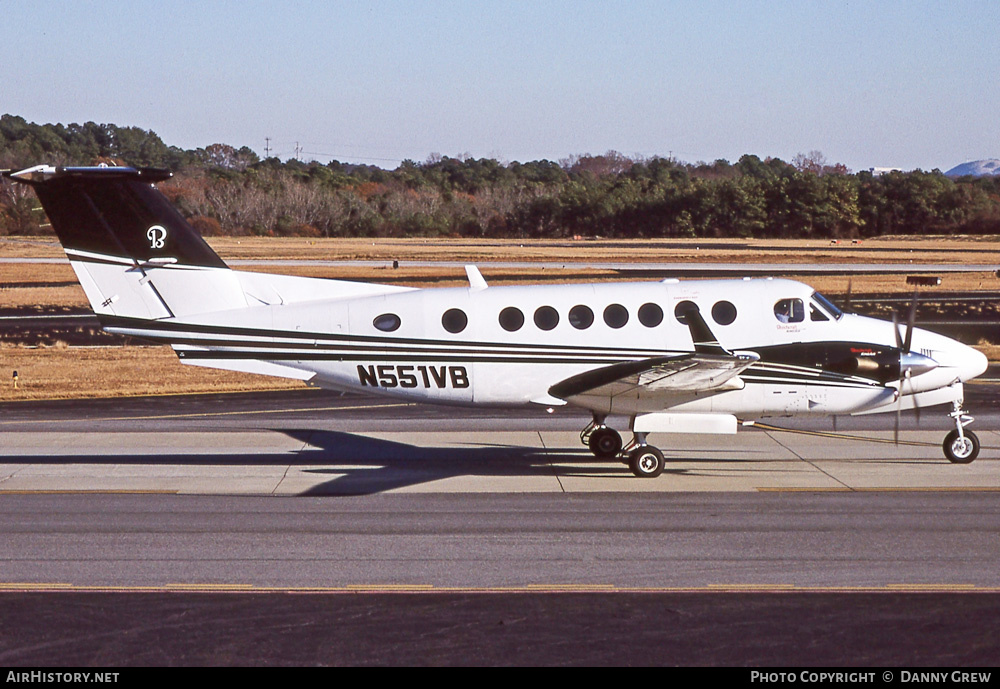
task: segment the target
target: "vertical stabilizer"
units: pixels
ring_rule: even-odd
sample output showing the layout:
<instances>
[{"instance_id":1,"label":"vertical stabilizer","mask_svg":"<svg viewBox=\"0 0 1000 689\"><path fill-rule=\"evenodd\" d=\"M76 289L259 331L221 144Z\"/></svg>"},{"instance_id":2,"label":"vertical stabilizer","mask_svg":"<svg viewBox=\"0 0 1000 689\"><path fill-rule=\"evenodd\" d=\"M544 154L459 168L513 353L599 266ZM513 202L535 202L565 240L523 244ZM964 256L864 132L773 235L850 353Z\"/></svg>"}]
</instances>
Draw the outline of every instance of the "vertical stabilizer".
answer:
<instances>
[{"instance_id":1,"label":"vertical stabilizer","mask_svg":"<svg viewBox=\"0 0 1000 689\"><path fill-rule=\"evenodd\" d=\"M247 304L239 280L197 232L153 185L172 176L165 170L118 167L67 168L40 166L5 174L14 180L32 185L97 315L127 318L156 319L243 307Z\"/></svg>"}]
</instances>

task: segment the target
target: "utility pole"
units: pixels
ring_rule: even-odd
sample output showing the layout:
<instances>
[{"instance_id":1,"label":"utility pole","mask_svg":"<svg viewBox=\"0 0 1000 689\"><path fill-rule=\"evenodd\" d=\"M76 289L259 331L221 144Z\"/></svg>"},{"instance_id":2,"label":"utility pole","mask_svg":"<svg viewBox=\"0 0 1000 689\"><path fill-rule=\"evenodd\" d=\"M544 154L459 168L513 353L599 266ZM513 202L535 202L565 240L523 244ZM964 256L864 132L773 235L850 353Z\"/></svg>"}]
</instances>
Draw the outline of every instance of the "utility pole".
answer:
<instances>
[{"instance_id":1,"label":"utility pole","mask_svg":"<svg viewBox=\"0 0 1000 689\"><path fill-rule=\"evenodd\" d=\"M269 158L270 156L270 147L269 145L270 137L265 137L265 159Z\"/></svg>"},{"instance_id":2,"label":"utility pole","mask_svg":"<svg viewBox=\"0 0 1000 689\"><path fill-rule=\"evenodd\" d=\"M295 147L295 158L296 160L300 160L300 155L302 151L298 141L297 140Z\"/></svg>"}]
</instances>

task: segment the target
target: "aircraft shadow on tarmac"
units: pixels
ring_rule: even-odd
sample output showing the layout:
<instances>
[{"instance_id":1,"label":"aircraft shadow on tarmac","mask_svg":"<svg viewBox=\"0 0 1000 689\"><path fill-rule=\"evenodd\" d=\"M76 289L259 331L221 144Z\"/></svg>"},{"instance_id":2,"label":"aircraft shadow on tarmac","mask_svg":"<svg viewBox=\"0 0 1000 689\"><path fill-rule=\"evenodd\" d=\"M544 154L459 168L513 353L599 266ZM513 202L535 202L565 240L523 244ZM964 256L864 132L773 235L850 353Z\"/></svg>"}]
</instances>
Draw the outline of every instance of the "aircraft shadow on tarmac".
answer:
<instances>
[{"instance_id":1,"label":"aircraft shadow on tarmac","mask_svg":"<svg viewBox=\"0 0 1000 689\"><path fill-rule=\"evenodd\" d=\"M399 488L464 476L491 479L569 476L637 480L624 464L595 458L586 448L544 448L515 445L478 443L471 441L466 445L442 447L421 446L345 432L287 429L274 430L302 442L305 447L297 452L223 453L184 453L180 452L91 455L56 454L44 455L4 456L0 460L4 464L35 464L221 466L291 466L318 476L329 475L331 479L299 493L304 496L335 495L339 496L376 494ZM690 474L690 470L668 467L664 474Z\"/></svg>"},{"instance_id":2,"label":"aircraft shadow on tarmac","mask_svg":"<svg viewBox=\"0 0 1000 689\"><path fill-rule=\"evenodd\" d=\"M620 478L626 481L638 481L623 463L595 458L586 448L542 448L513 445L489 445L471 442L466 446L428 447L337 431L287 430L283 433L312 446L299 454L304 464L323 465L304 470L308 473L333 475L330 481L312 487L301 495L351 495L379 493L398 488L463 476L485 478L570 476L584 478ZM686 468L666 466L665 475L701 475L706 472L691 468L686 458ZM715 454L734 455L734 450L716 450L709 462L732 461L736 457L716 457ZM738 453L746 460L746 449Z\"/></svg>"},{"instance_id":3,"label":"aircraft shadow on tarmac","mask_svg":"<svg viewBox=\"0 0 1000 689\"><path fill-rule=\"evenodd\" d=\"M551 477L556 474L553 464L561 464L559 473L580 476L635 478L623 464L598 460L585 449L555 448L550 449L500 444L487 445L471 442L467 445L443 447L422 446L336 431L286 430L282 432L311 446L298 454L305 463L318 466L304 471L313 474L330 474L331 480L304 491L303 495L351 495L381 493L393 489L464 476L486 478Z\"/></svg>"}]
</instances>

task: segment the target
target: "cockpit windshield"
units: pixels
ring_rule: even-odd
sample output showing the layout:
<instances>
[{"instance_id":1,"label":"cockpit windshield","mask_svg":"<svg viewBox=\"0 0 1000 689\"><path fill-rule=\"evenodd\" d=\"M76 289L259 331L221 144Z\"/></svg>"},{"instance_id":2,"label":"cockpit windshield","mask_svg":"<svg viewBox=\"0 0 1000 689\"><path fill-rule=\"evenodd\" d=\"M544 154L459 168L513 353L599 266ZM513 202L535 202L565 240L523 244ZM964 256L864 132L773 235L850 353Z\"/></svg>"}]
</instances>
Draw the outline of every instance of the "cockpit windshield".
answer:
<instances>
[{"instance_id":1,"label":"cockpit windshield","mask_svg":"<svg viewBox=\"0 0 1000 689\"><path fill-rule=\"evenodd\" d=\"M843 313L834 303L820 293L818 292L813 292L811 299L825 311L833 317L838 320L842 317Z\"/></svg>"}]
</instances>

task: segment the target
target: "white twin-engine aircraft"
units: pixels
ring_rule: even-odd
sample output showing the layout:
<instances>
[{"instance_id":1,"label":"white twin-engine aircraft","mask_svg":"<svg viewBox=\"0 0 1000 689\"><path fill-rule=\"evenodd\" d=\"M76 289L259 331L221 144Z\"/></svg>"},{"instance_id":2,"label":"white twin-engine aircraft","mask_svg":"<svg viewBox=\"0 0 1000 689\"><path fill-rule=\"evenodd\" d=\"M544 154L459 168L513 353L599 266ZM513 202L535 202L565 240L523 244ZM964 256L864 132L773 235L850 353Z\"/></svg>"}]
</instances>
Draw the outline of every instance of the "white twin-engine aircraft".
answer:
<instances>
[{"instance_id":1,"label":"white twin-engine aircraft","mask_svg":"<svg viewBox=\"0 0 1000 689\"><path fill-rule=\"evenodd\" d=\"M964 382L986 371L985 355L950 338L907 325L848 314L804 284L782 279L705 280L537 286L489 287L475 266L467 267L469 287L422 289L230 270L153 185L171 176L162 170L114 167L64 168L43 165L5 175L33 186L103 327L110 332L171 344L183 363L299 379L327 388L391 395L417 401L465 405L574 405L592 412L593 419L580 436L597 457L624 460L637 477L655 477L664 470L664 455L646 441L649 432L736 434L739 418L889 412L950 403L955 427L943 441L944 454L953 462L970 463L979 453L979 440L965 427L973 420L962 411ZM633 439L623 448L621 435L604 422L611 413L630 416Z\"/></svg>"}]
</instances>

